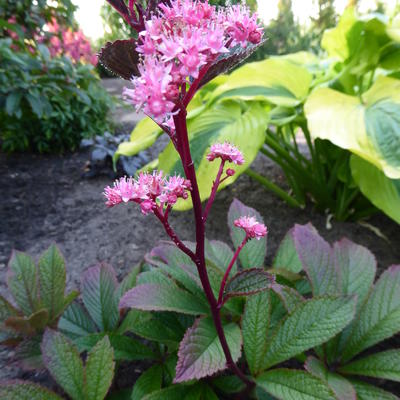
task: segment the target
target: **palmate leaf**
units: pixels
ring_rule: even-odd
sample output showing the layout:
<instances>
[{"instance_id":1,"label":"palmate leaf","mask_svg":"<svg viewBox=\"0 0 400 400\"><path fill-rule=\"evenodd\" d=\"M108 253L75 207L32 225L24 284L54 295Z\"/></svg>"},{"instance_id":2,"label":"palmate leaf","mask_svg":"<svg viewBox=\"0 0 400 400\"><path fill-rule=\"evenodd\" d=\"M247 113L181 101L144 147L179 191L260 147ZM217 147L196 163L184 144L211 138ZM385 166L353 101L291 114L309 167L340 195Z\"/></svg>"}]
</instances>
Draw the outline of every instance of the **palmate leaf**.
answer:
<instances>
[{"instance_id":1,"label":"palmate leaf","mask_svg":"<svg viewBox=\"0 0 400 400\"><path fill-rule=\"evenodd\" d=\"M62 398L47 389L40 386L36 384L30 382L19 380L11 380L0 383L0 398L8 400L62 400Z\"/></svg>"},{"instance_id":2,"label":"palmate leaf","mask_svg":"<svg viewBox=\"0 0 400 400\"><path fill-rule=\"evenodd\" d=\"M342 362L348 361L356 355L367 348L399 332L400 328L400 265L390 267L384 272L376 283L367 300L353 324L350 337L347 342L342 355Z\"/></svg>"},{"instance_id":3,"label":"palmate leaf","mask_svg":"<svg viewBox=\"0 0 400 400\"><path fill-rule=\"evenodd\" d=\"M209 162L206 158L210 147L213 143L228 141L239 148L244 155L245 163L239 166L235 165L235 175L224 181L218 188L221 189L233 183L248 167L253 161L264 142L265 130L268 120L268 115L260 104L255 102L244 105L231 101L218 104L188 121L188 128L191 153L196 170L201 199L204 200L208 198L214 180L219 168L219 161ZM177 173L183 176L184 172L180 158L173 144L169 143L159 157L158 168L171 175ZM180 199L174 209L185 210L191 208L191 201ZM251 134L251 140L246 139Z\"/></svg>"},{"instance_id":4,"label":"palmate leaf","mask_svg":"<svg viewBox=\"0 0 400 400\"><path fill-rule=\"evenodd\" d=\"M101 331L113 330L118 322L119 317L117 300L115 295L117 286L117 282L114 269L109 265L102 263L88 269L84 274L82 286L82 299L85 306L91 317Z\"/></svg>"},{"instance_id":5,"label":"palmate leaf","mask_svg":"<svg viewBox=\"0 0 400 400\"><path fill-rule=\"evenodd\" d=\"M61 334L55 331L49 329L44 333L41 349L42 349L43 359L45 365L47 369L56 381L73 400L80 400L84 399L84 368L78 352L74 345Z\"/></svg>"},{"instance_id":6,"label":"palmate leaf","mask_svg":"<svg viewBox=\"0 0 400 400\"><path fill-rule=\"evenodd\" d=\"M268 393L280 400L337 400L331 388L320 379L304 371L284 369L276 369L264 373L256 379L258 389Z\"/></svg>"},{"instance_id":7,"label":"palmate leaf","mask_svg":"<svg viewBox=\"0 0 400 400\"><path fill-rule=\"evenodd\" d=\"M274 277L262 268L251 268L239 272L230 279L227 283L225 288L224 297L226 298L240 296L246 296L255 294L259 292L264 291L271 287L274 282Z\"/></svg>"},{"instance_id":8,"label":"palmate leaf","mask_svg":"<svg viewBox=\"0 0 400 400\"><path fill-rule=\"evenodd\" d=\"M66 282L66 277L65 262L59 250L55 245L51 245L42 255L39 260L38 267L40 287L40 298L43 306L46 307L49 313L49 317L50 321L54 320L64 309L64 294Z\"/></svg>"},{"instance_id":9,"label":"palmate leaf","mask_svg":"<svg viewBox=\"0 0 400 400\"><path fill-rule=\"evenodd\" d=\"M196 320L193 326L189 328L180 344L178 355L178 360L174 382L178 383L195 379L200 379L213 374L226 368L226 359L215 328L211 318L205 317ZM240 358L242 341L240 329L235 323L229 323L224 328L226 338L234 363Z\"/></svg>"},{"instance_id":10,"label":"palmate leaf","mask_svg":"<svg viewBox=\"0 0 400 400\"><path fill-rule=\"evenodd\" d=\"M120 309L125 308L135 308L140 310L159 311L174 311L193 315L204 314L208 312L208 308L197 300L198 299L188 292L178 288L169 285L151 284L144 284L135 287L127 292L122 298L119 305Z\"/></svg>"},{"instance_id":11,"label":"palmate leaf","mask_svg":"<svg viewBox=\"0 0 400 400\"><path fill-rule=\"evenodd\" d=\"M269 291L265 291L252 296L251 296L246 299L246 303L241 325L243 338L244 352L252 375L257 375L261 370L262 359L267 349L267 332L269 327L270 321L271 304Z\"/></svg>"},{"instance_id":12,"label":"palmate leaf","mask_svg":"<svg viewBox=\"0 0 400 400\"><path fill-rule=\"evenodd\" d=\"M111 385L114 373L115 364L113 360L113 350L110 344L110 342L107 336L106 336L97 343L89 353L86 363L85 370L86 379L85 386L85 400L103 400L105 397Z\"/></svg>"},{"instance_id":13,"label":"palmate leaf","mask_svg":"<svg viewBox=\"0 0 400 400\"><path fill-rule=\"evenodd\" d=\"M322 362L314 357L311 356L306 359L305 368L308 372L324 381L332 390L335 394L338 400L357 400L356 392L354 388L349 381L348 382L345 378L338 374L330 371L326 368Z\"/></svg>"},{"instance_id":14,"label":"palmate leaf","mask_svg":"<svg viewBox=\"0 0 400 400\"><path fill-rule=\"evenodd\" d=\"M319 345L329 340L342 330L353 319L355 311L355 300L352 298L345 298L323 297L304 301L298 305L290 315L288 315L276 329L274 334L270 341L268 348L264 355L262 364L263 370L284 361L311 348Z\"/></svg>"},{"instance_id":15,"label":"palmate leaf","mask_svg":"<svg viewBox=\"0 0 400 400\"><path fill-rule=\"evenodd\" d=\"M31 257L24 253L16 251L13 253L8 266L7 280L8 286L16 302L25 315L30 315L36 311L38 304L38 280L36 267Z\"/></svg>"},{"instance_id":16,"label":"palmate leaf","mask_svg":"<svg viewBox=\"0 0 400 400\"><path fill-rule=\"evenodd\" d=\"M163 375L163 370L162 366L158 365L154 365L143 373L135 383L132 393L131 400L142 400L144 396L149 394L153 392L161 390L162 381Z\"/></svg>"},{"instance_id":17,"label":"palmate leaf","mask_svg":"<svg viewBox=\"0 0 400 400\"><path fill-rule=\"evenodd\" d=\"M306 272L311 284L314 296L326 294L330 294L334 295L340 293L339 286L339 272L337 267L334 263L331 246L322 238L311 224L305 225L295 225L293 232L293 238L298 256L301 262L303 268Z\"/></svg>"},{"instance_id":18,"label":"palmate leaf","mask_svg":"<svg viewBox=\"0 0 400 400\"><path fill-rule=\"evenodd\" d=\"M245 232L241 229L234 226L234 221L242 216L254 216L259 223L263 223L263 220L260 214L252 208L245 205L238 200L234 199L229 209L228 216L228 224L232 241L236 248L241 244L245 237ZM259 240L251 240L246 243L239 255L240 262L244 268L263 267L267 249L267 244L266 237Z\"/></svg>"},{"instance_id":19,"label":"palmate leaf","mask_svg":"<svg viewBox=\"0 0 400 400\"><path fill-rule=\"evenodd\" d=\"M355 380L351 380L351 382L356 391L357 395L357 400L399 400L399 398L395 395L377 387L364 382L359 381Z\"/></svg>"},{"instance_id":20,"label":"palmate leaf","mask_svg":"<svg viewBox=\"0 0 400 400\"><path fill-rule=\"evenodd\" d=\"M371 355L361 359L359 359L339 368L339 372L347 374L361 375L383 379L388 379L400 382L400 350L394 349Z\"/></svg>"}]
</instances>

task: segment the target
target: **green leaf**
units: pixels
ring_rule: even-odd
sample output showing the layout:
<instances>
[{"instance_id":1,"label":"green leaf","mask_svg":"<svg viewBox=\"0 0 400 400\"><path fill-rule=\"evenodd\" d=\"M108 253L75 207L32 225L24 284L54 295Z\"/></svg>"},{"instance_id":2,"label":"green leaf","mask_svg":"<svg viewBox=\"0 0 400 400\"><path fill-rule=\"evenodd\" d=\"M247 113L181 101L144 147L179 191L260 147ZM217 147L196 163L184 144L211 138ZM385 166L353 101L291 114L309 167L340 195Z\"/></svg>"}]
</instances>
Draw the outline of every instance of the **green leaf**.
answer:
<instances>
[{"instance_id":1,"label":"green leaf","mask_svg":"<svg viewBox=\"0 0 400 400\"><path fill-rule=\"evenodd\" d=\"M36 384L30 382L19 380L11 380L0 383L0 398L7 400L62 400L62 398L47 389L40 386Z\"/></svg>"},{"instance_id":2,"label":"green leaf","mask_svg":"<svg viewBox=\"0 0 400 400\"><path fill-rule=\"evenodd\" d=\"M362 351L385 339L390 337L400 331L400 265L390 267L384 272L376 283L367 300L353 324L351 335L342 354L342 361L346 362Z\"/></svg>"},{"instance_id":3,"label":"green leaf","mask_svg":"<svg viewBox=\"0 0 400 400\"><path fill-rule=\"evenodd\" d=\"M229 209L228 216L228 225L230 229L230 235L233 243L236 248L240 246L245 237L245 232L241 229L234 226L234 221L242 216L254 216L259 223L263 223L264 222L260 214L252 208L246 206L238 200L234 199ZM247 242L239 254L239 258L242 265L245 268L263 267L267 249L267 240L265 236L259 240L254 239Z\"/></svg>"},{"instance_id":4,"label":"green leaf","mask_svg":"<svg viewBox=\"0 0 400 400\"><path fill-rule=\"evenodd\" d=\"M61 313L64 308L64 295L66 280L65 262L59 250L55 245L51 245L43 254L39 260L38 266L40 287L40 298L43 305L48 309L50 321L53 321Z\"/></svg>"},{"instance_id":5,"label":"green leaf","mask_svg":"<svg viewBox=\"0 0 400 400\"><path fill-rule=\"evenodd\" d=\"M231 73L225 83L217 87L212 96L213 101L224 99L259 100L264 101L268 101L279 106L294 107L301 103L303 99L307 96L312 79L311 75L305 68L295 64L282 58L266 59L260 62L249 63Z\"/></svg>"},{"instance_id":6,"label":"green leaf","mask_svg":"<svg viewBox=\"0 0 400 400\"><path fill-rule=\"evenodd\" d=\"M276 284L272 284L271 288L274 292L278 296L285 308L291 314L299 304L305 300L296 290L284 285Z\"/></svg>"},{"instance_id":7,"label":"green leaf","mask_svg":"<svg viewBox=\"0 0 400 400\"><path fill-rule=\"evenodd\" d=\"M328 88L318 88L309 97L305 105L305 111L310 131L314 138L326 139L338 146L348 150L370 162L383 171L390 179L400 179L400 173L400 81L396 79L380 76L368 91L363 94L363 103L356 97L347 95Z\"/></svg>"},{"instance_id":8,"label":"green leaf","mask_svg":"<svg viewBox=\"0 0 400 400\"><path fill-rule=\"evenodd\" d=\"M227 271L226 270L229 264L232 259L234 254L230 247L226 243L214 240L210 241L206 239L205 244L205 256L208 262L212 262L214 264L223 271ZM236 273L237 269L237 265L235 261L230 273Z\"/></svg>"},{"instance_id":9,"label":"green leaf","mask_svg":"<svg viewBox=\"0 0 400 400\"><path fill-rule=\"evenodd\" d=\"M226 298L238 296L246 296L255 294L259 292L264 291L271 287L274 280L273 276L261 268L251 268L239 272L230 279L227 283L225 288L224 297Z\"/></svg>"},{"instance_id":10,"label":"green leaf","mask_svg":"<svg viewBox=\"0 0 400 400\"><path fill-rule=\"evenodd\" d=\"M153 270L143 272L138 275L136 285L149 284L170 285L173 287L177 287L174 281L167 276L161 270L157 269L151 269Z\"/></svg>"},{"instance_id":11,"label":"green leaf","mask_svg":"<svg viewBox=\"0 0 400 400\"><path fill-rule=\"evenodd\" d=\"M327 383L332 390L335 394L338 400L357 400L356 393L354 388L349 381L340 375L336 373L329 371L322 362L314 357L311 356L306 359L305 368L308 372Z\"/></svg>"},{"instance_id":12,"label":"green leaf","mask_svg":"<svg viewBox=\"0 0 400 400\"><path fill-rule=\"evenodd\" d=\"M339 368L339 371L346 374L362 375L382 379L388 379L400 382L400 350L394 349L371 355L361 359L359 359Z\"/></svg>"},{"instance_id":13,"label":"green leaf","mask_svg":"<svg viewBox=\"0 0 400 400\"><path fill-rule=\"evenodd\" d=\"M111 266L102 263L88 269L84 274L82 288L82 298L86 308L99 329L103 331L112 330L116 327L119 319L119 315L117 301L115 294L116 293L117 283L115 272Z\"/></svg>"},{"instance_id":14,"label":"green leaf","mask_svg":"<svg viewBox=\"0 0 400 400\"><path fill-rule=\"evenodd\" d=\"M195 315L208 313L208 308L197 300L197 298L190 294L190 293L172 286L153 284L143 284L135 287L127 292L121 299L119 307L122 308L134 308L142 310L157 311L172 311Z\"/></svg>"},{"instance_id":15,"label":"green leaf","mask_svg":"<svg viewBox=\"0 0 400 400\"><path fill-rule=\"evenodd\" d=\"M214 391L206 384L202 382L199 382L189 388L188 389L186 394L183 399L184 400L218 400L218 398Z\"/></svg>"},{"instance_id":16,"label":"green leaf","mask_svg":"<svg viewBox=\"0 0 400 400\"><path fill-rule=\"evenodd\" d=\"M96 332L96 327L94 323L83 307L78 303L74 302L66 310L60 319L58 325L58 329L72 339L88 335L92 333Z\"/></svg>"},{"instance_id":17,"label":"green leaf","mask_svg":"<svg viewBox=\"0 0 400 400\"><path fill-rule=\"evenodd\" d=\"M4 297L0 296L0 323L5 321L8 317L13 316L17 316L19 312L18 311L11 303L7 301Z\"/></svg>"},{"instance_id":18,"label":"green leaf","mask_svg":"<svg viewBox=\"0 0 400 400\"><path fill-rule=\"evenodd\" d=\"M279 400L336 400L336 398L329 386L320 379L304 371L284 369L276 369L264 373L256 379L257 386L264 391L272 395Z\"/></svg>"},{"instance_id":19,"label":"green leaf","mask_svg":"<svg viewBox=\"0 0 400 400\"><path fill-rule=\"evenodd\" d=\"M390 179L380 170L370 163L357 156L353 155L350 161L352 176L362 192L375 206L381 210L391 218L398 223L400 223L400 179Z\"/></svg>"},{"instance_id":20,"label":"green leaf","mask_svg":"<svg viewBox=\"0 0 400 400\"><path fill-rule=\"evenodd\" d=\"M15 251L12 255L8 268L8 273L7 278L8 286L16 302L25 315L30 315L37 310L38 302L38 293L37 270L32 258L26 254L21 252Z\"/></svg>"},{"instance_id":21,"label":"green leaf","mask_svg":"<svg viewBox=\"0 0 400 400\"><path fill-rule=\"evenodd\" d=\"M16 114L22 98L23 92L21 91L12 91L6 98L6 103L5 107L7 114L11 116L11 115Z\"/></svg>"},{"instance_id":22,"label":"green leaf","mask_svg":"<svg viewBox=\"0 0 400 400\"><path fill-rule=\"evenodd\" d=\"M36 330L38 331L42 331L46 326L49 321L49 314L47 309L41 309L30 316L28 320L30 325Z\"/></svg>"},{"instance_id":23,"label":"green leaf","mask_svg":"<svg viewBox=\"0 0 400 400\"><path fill-rule=\"evenodd\" d=\"M187 387L180 385L176 385L154 392L151 393L142 398L142 400L175 400L183 398L187 391Z\"/></svg>"},{"instance_id":24,"label":"green leaf","mask_svg":"<svg viewBox=\"0 0 400 400\"><path fill-rule=\"evenodd\" d=\"M220 391L227 394L232 394L240 392L244 390L245 389L245 385L237 376L233 375L225 375L223 376L218 376L212 379L212 383L214 387L218 389Z\"/></svg>"},{"instance_id":25,"label":"green leaf","mask_svg":"<svg viewBox=\"0 0 400 400\"><path fill-rule=\"evenodd\" d=\"M366 383L361 381L351 380L351 382L357 393L357 400L399 400L399 397L395 396L395 395L377 387Z\"/></svg>"},{"instance_id":26,"label":"green leaf","mask_svg":"<svg viewBox=\"0 0 400 400\"><path fill-rule=\"evenodd\" d=\"M141 264L139 264L132 268L132 270L125 277L120 284L117 290L116 297L118 301L119 301L124 294L129 290L133 288L136 284L137 275L141 272Z\"/></svg>"},{"instance_id":27,"label":"green leaf","mask_svg":"<svg viewBox=\"0 0 400 400\"><path fill-rule=\"evenodd\" d=\"M161 389L163 373L163 368L159 365L155 365L146 371L140 375L139 379L138 379L133 387L132 395L130 400L142 400L144 396Z\"/></svg>"},{"instance_id":28,"label":"green leaf","mask_svg":"<svg viewBox=\"0 0 400 400\"><path fill-rule=\"evenodd\" d=\"M207 317L197 319L192 327L188 329L183 339L180 344L176 369L175 383L198 379L211 375L226 368L226 359L213 322L211 318ZM229 323L224 328L226 339L231 352L234 363L239 359L241 352L242 339L239 327L233 323Z\"/></svg>"},{"instance_id":29,"label":"green leaf","mask_svg":"<svg viewBox=\"0 0 400 400\"><path fill-rule=\"evenodd\" d=\"M38 118L41 118L43 114L43 104L39 96L40 96L39 93L35 93L33 94L29 92L26 96L26 98L28 101L32 109L33 113L35 113Z\"/></svg>"},{"instance_id":30,"label":"green leaf","mask_svg":"<svg viewBox=\"0 0 400 400\"><path fill-rule=\"evenodd\" d=\"M244 312L241 324L242 330L244 350L247 362L252 375L256 375L262 370L261 365L263 356L267 350L267 332L269 327L270 321L271 304L269 291L266 291L247 298Z\"/></svg>"},{"instance_id":31,"label":"green leaf","mask_svg":"<svg viewBox=\"0 0 400 400\"><path fill-rule=\"evenodd\" d=\"M154 359L155 355L153 351L142 343L131 337L110 333L108 337L114 352L114 356L115 360L130 360L128 361L147 359ZM93 334L76 339L75 342L80 352L92 350L96 344L106 336L103 332L98 334Z\"/></svg>"},{"instance_id":32,"label":"green leaf","mask_svg":"<svg viewBox=\"0 0 400 400\"><path fill-rule=\"evenodd\" d=\"M19 343L15 350L15 354L14 356L17 361L19 366L23 369L28 371L37 370L43 369L43 364L41 350L40 346L42 339L42 334L37 335L26 339Z\"/></svg>"},{"instance_id":33,"label":"green leaf","mask_svg":"<svg viewBox=\"0 0 400 400\"><path fill-rule=\"evenodd\" d=\"M188 122L188 128L192 158L195 166L201 199L206 200L210 194L212 185L220 165L219 161L209 162L206 158L210 147L213 143L228 141L239 148L244 155L245 165L235 165L235 175L226 180L219 186L219 190L234 182L240 174L244 172L253 161L264 142L265 130L268 120L268 115L259 103L249 103L244 106L234 102L225 102L207 110ZM180 158L173 144L169 143L160 155L158 168L169 174L177 173L183 176L184 172ZM173 209L184 210L193 207L190 199L184 200L180 199ZM251 134L251 140L246 139Z\"/></svg>"},{"instance_id":34,"label":"green leaf","mask_svg":"<svg viewBox=\"0 0 400 400\"><path fill-rule=\"evenodd\" d=\"M129 142L124 142L119 145L117 150L113 156L114 162L116 162L121 155L126 156L133 156L137 154L141 151L153 145L157 139L162 133L162 131L158 125L154 121L148 117L146 117L139 122L131 133L131 137Z\"/></svg>"},{"instance_id":35,"label":"green leaf","mask_svg":"<svg viewBox=\"0 0 400 400\"><path fill-rule=\"evenodd\" d=\"M75 346L60 333L47 329L43 337L42 347L43 360L46 367L55 380L73 400L80 400L84 399L84 370L82 360L80 359L78 351Z\"/></svg>"},{"instance_id":36,"label":"green leaf","mask_svg":"<svg viewBox=\"0 0 400 400\"><path fill-rule=\"evenodd\" d=\"M342 330L353 319L355 310L355 300L352 298L343 298L323 297L305 301L299 304L291 314L287 316L277 328L271 340L263 359L263 370L289 359L311 348L319 345L329 340Z\"/></svg>"},{"instance_id":37,"label":"green leaf","mask_svg":"<svg viewBox=\"0 0 400 400\"><path fill-rule=\"evenodd\" d=\"M103 400L105 397L111 385L114 373L115 364L113 360L113 350L110 344L110 342L107 336L106 336L97 343L89 353L86 363L85 370L86 377L85 388L85 400Z\"/></svg>"},{"instance_id":38,"label":"green leaf","mask_svg":"<svg viewBox=\"0 0 400 400\"><path fill-rule=\"evenodd\" d=\"M302 269L302 265L297 253L294 242L293 236L294 228L292 228L285 236L280 244L272 264L273 268L283 268L287 270L291 271L295 273L299 273Z\"/></svg>"},{"instance_id":39,"label":"green leaf","mask_svg":"<svg viewBox=\"0 0 400 400\"><path fill-rule=\"evenodd\" d=\"M387 33L394 41L399 42L400 42L400 17L398 13L393 19L390 25L387 29Z\"/></svg>"}]
</instances>

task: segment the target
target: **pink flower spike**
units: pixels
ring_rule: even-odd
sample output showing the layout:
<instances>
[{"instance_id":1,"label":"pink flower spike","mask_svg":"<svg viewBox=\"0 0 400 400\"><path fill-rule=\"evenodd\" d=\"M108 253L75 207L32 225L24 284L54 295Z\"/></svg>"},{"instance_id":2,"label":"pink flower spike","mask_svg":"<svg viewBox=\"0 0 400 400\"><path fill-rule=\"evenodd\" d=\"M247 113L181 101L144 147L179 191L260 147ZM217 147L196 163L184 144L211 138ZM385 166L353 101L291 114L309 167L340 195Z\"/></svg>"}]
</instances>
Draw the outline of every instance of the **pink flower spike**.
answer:
<instances>
[{"instance_id":1,"label":"pink flower spike","mask_svg":"<svg viewBox=\"0 0 400 400\"><path fill-rule=\"evenodd\" d=\"M124 178L120 178L120 180L115 182L114 185L115 190L117 190L121 197L122 201L126 203L135 198L135 191L133 178L132 178L122 177Z\"/></svg>"},{"instance_id":2,"label":"pink flower spike","mask_svg":"<svg viewBox=\"0 0 400 400\"><path fill-rule=\"evenodd\" d=\"M112 207L122 202L122 199L120 195L119 191L114 188L112 188L109 186L107 186L104 190L104 192L103 193L107 200L106 202L106 206L108 207Z\"/></svg>"},{"instance_id":3,"label":"pink flower spike","mask_svg":"<svg viewBox=\"0 0 400 400\"><path fill-rule=\"evenodd\" d=\"M267 229L265 225L257 222L257 220L253 217L245 216L243 216L233 222L236 227L242 228L245 231L248 238L255 238L258 240L267 235Z\"/></svg>"},{"instance_id":4,"label":"pink flower spike","mask_svg":"<svg viewBox=\"0 0 400 400\"><path fill-rule=\"evenodd\" d=\"M237 165L241 165L244 164L244 159L242 154L237 147L234 146L227 142L219 143L212 145L210 149L210 153L206 156L207 160L211 162L212 161L217 158L221 158L221 160L226 161L232 162Z\"/></svg>"}]
</instances>

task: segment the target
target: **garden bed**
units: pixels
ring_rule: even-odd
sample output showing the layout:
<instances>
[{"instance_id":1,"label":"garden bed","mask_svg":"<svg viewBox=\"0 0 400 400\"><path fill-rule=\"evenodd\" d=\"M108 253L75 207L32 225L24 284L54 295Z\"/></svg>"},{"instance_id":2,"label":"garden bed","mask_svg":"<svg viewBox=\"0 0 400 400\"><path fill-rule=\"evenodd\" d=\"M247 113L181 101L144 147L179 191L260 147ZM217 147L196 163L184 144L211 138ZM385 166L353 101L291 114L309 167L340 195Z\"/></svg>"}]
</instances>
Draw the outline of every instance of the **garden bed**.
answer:
<instances>
[{"instance_id":1,"label":"garden bed","mask_svg":"<svg viewBox=\"0 0 400 400\"><path fill-rule=\"evenodd\" d=\"M143 216L136 207L117 207L108 210L104 205L103 188L112 182L106 174L88 180L81 178L89 155L84 151L60 156L15 155L11 156L0 154L0 183L2 190L2 199L0 209L1 228L0 233L0 293L5 294L6 268L12 249L23 250L37 257L51 242L57 242L66 259L68 287L79 287L82 271L101 260L112 264L120 277L124 276L132 266L141 261L145 253L166 237L162 229L151 216ZM382 232L389 241L378 236L370 230L356 223L332 221L332 229L326 230L326 217L316 212L310 207L304 210L291 208L243 174L236 183L219 194L209 218L208 238L226 240L228 233L226 222L228 207L235 196L261 213L269 229L267 265L271 262L271 258L284 234L296 223L302 224L311 221L325 239L331 242L344 236L369 248L377 258L380 270L400 261L400 230L398 225L383 215L378 215L367 221ZM171 214L171 223L183 239L194 239L192 212L176 213ZM254 168L263 172L271 179L281 184L284 179L278 167L259 155ZM0 379L26 376L6 362L7 353L3 350L0 354ZM400 393L400 386L391 382L387 387L391 391ZM400 338L392 338L390 347L398 347ZM159 145L153 151L154 156L159 149ZM141 370L138 365L134 370Z\"/></svg>"}]
</instances>

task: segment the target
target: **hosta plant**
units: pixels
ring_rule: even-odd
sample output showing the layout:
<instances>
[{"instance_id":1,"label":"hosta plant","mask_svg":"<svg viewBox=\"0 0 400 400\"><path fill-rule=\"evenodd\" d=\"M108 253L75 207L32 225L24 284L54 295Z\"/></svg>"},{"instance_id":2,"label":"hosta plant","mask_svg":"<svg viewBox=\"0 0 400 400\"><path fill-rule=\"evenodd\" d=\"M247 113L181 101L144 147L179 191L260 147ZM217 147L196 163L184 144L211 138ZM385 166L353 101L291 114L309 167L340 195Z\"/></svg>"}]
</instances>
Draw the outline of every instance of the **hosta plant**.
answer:
<instances>
[{"instance_id":1,"label":"hosta plant","mask_svg":"<svg viewBox=\"0 0 400 400\"><path fill-rule=\"evenodd\" d=\"M33 369L43 367L40 346L43 332L46 327L56 328L61 315L78 294L75 290L65 295L66 285L66 272L64 259L57 247L52 244L42 255L37 263L27 254L15 250L8 265L7 282L9 291L14 301L9 301L4 297L0 296L0 344L15 349L15 357L24 369Z\"/></svg>"},{"instance_id":2,"label":"hosta plant","mask_svg":"<svg viewBox=\"0 0 400 400\"><path fill-rule=\"evenodd\" d=\"M153 350L131 337L124 335L126 331L121 325L124 319L120 315L118 308L119 301L123 294L134 286L136 282L136 277L141 268L141 265L135 266L122 282L118 284L114 269L109 264L101 263L86 270L82 278L81 293L81 301L75 301L67 308L59 321L58 330L72 340L80 352L85 351L90 351L106 334L113 348L115 360L127 360L154 359L156 356Z\"/></svg>"}]
</instances>

